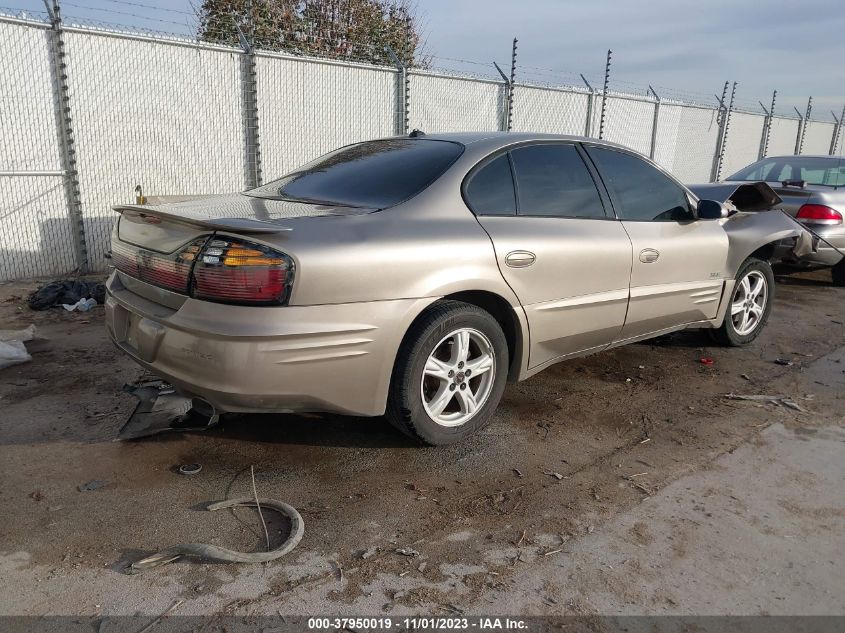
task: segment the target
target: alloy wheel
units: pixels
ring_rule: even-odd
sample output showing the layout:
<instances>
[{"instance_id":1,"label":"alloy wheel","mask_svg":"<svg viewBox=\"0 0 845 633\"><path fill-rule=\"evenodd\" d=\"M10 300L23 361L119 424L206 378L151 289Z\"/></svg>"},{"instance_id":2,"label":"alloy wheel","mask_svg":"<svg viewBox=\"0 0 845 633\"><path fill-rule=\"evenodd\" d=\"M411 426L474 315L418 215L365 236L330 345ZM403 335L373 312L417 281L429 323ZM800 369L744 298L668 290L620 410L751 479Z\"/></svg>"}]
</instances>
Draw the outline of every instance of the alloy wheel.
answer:
<instances>
[{"instance_id":1,"label":"alloy wheel","mask_svg":"<svg viewBox=\"0 0 845 633\"><path fill-rule=\"evenodd\" d=\"M489 339L480 331L470 328L461 328L450 333L441 339L429 355L424 368L421 383L421 394L424 407L431 419L442 426L453 427L463 425L482 408L489 398L494 383L496 359L494 349Z\"/></svg>"},{"instance_id":2,"label":"alloy wheel","mask_svg":"<svg viewBox=\"0 0 845 633\"><path fill-rule=\"evenodd\" d=\"M732 322L737 334L743 336L751 334L760 324L764 315L768 298L768 282L763 273L757 270L752 270L739 281L734 291L730 308Z\"/></svg>"}]
</instances>

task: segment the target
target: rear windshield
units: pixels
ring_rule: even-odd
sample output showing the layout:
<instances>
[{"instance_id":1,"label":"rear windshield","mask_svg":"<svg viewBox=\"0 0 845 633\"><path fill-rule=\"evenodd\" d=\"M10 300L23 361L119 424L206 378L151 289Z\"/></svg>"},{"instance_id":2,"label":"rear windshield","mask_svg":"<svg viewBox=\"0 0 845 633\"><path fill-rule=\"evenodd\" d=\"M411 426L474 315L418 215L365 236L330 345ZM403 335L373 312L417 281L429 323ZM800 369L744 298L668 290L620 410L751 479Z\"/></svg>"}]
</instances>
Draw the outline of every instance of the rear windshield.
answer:
<instances>
[{"instance_id":1,"label":"rear windshield","mask_svg":"<svg viewBox=\"0 0 845 633\"><path fill-rule=\"evenodd\" d=\"M246 193L259 197L320 204L381 209L396 205L418 194L446 171L463 152L464 146L456 142L409 138L400 138L364 142L345 147L328 154L281 178Z\"/></svg>"},{"instance_id":2,"label":"rear windshield","mask_svg":"<svg viewBox=\"0 0 845 633\"><path fill-rule=\"evenodd\" d=\"M845 162L837 158L786 157L763 159L747 167L727 178L732 181L755 181L782 182L788 180L803 180L809 185L845 186Z\"/></svg>"}]
</instances>

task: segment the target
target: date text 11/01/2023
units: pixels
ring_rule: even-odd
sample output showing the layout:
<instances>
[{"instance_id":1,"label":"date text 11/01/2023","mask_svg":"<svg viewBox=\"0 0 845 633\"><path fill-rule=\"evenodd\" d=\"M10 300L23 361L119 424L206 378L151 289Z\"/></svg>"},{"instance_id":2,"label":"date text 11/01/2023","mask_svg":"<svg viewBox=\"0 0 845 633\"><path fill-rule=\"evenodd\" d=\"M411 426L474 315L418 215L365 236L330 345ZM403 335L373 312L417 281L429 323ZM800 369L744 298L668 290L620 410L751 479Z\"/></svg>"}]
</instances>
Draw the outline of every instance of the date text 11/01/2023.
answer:
<instances>
[{"instance_id":1,"label":"date text 11/01/2023","mask_svg":"<svg viewBox=\"0 0 845 633\"><path fill-rule=\"evenodd\" d=\"M307 624L308 631L349 630L368 630L372 631L381 630L388 631L393 629L414 630L448 631L453 630L527 630L527 624L523 619L500 617L406 617L402 618L366 617L359 618L349 617L345 618L333 617L313 617L308 619Z\"/></svg>"}]
</instances>

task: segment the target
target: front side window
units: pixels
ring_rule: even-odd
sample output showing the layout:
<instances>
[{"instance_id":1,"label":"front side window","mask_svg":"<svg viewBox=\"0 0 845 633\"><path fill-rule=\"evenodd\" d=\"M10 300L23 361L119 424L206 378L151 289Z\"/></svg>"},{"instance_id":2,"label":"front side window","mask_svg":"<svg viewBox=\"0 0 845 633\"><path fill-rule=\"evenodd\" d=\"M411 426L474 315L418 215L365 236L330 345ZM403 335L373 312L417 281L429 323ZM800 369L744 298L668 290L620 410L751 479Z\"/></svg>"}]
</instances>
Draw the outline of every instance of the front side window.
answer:
<instances>
[{"instance_id":1,"label":"front side window","mask_svg":"<svg viewBox=\"0 0 845 633\"><path fill-rule=\"evenodd\" d=\"M623 220L646 221L683 221L692 219L689 202L685 192L679 185L657 169L643 160L627 153L606 148L596 147L589 147L588 152L593 159L605 184L613 197L618 217Z\"/></svg>"},{"instance_id":2,"label":"front side window","mask_svg":"<svg viewBox=\"0 0 845 633\"><path fill-rule=\"evenodd\" d=\"M378 209L391 207L415 196L441 176L463 152L464 146L456 142L409 138L399 138L364 142L345 147L328 154L281 178L246 193L253 196L297 202Z\"/></svg>"},{"instance_id":3,"label":"front side window","mask_svg":"<svg viewBox=\"0 0 845 633\"><path fill-rule=\"evenodd\" d=\"M482 167L472 175L465 189L465 199L470 208L478 215L516 215L516 206L514 186L508 154L504 153L497 157Z\"/></svg>"},{"instance_id":4,"label":"front side window","mask_svg":"<svg viewBox=\"0 0 845 633\"><path fill-rule=\"evenodd\" d=\"M552 216L574 218L605 218L606 214L596 186L588 169L574 145L570 144L539 144L515 149L511 152L517 186L518 214L533 216Z\"/></svg>"}]
</instances>

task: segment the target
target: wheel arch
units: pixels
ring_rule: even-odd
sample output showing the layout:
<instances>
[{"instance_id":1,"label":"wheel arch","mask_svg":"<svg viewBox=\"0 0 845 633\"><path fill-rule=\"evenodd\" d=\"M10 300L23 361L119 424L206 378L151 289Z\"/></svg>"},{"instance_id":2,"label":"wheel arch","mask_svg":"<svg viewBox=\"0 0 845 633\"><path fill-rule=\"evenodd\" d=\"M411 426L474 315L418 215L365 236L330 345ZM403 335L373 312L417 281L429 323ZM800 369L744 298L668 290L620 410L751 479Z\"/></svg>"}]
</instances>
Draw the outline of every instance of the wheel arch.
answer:
<instances>
[{"instance_id":1,"label":"wheel arch","mask_svg":"<svg viewBox=\"0 0 845 633\"><path fill-rule=\"evenodd\" d=\"M733 216L725 222L724 228L729 240L729 249L724 278L733 279L746 260L752 257L769 261L778 248L784 248L782 242L791 238L797 238L806 233L805 229L793 219L780 211L765 211L767 212L744 213ZM790 248L787 242L785 248Z\"/></svg>"},{"instance_id":2,"label":"wheel arch","mask_svg":"<svg viewBox=\"0 0 845 633\"><path fill-rule=\"evenodd\" d=\"M508 377L509 381L517 381L522 365L526 337L518 311L522 308L515 308L503 297L493 292L482 290L469 290L456 292L442 297L445 299L464 302L478 307L489 313L499 323L508 344L509 360Z\"/></svg>"},{"instance_id":3,"label":"wheel arch","mask_svg":"<svg viewBox=\"0 0 845 633\"><path fill-rule=\"evenodd\" d=\"M421 306L413 317L407 323L399 343L396 347L393 360L394 371L400 350L409 334L422 316L439 300L450 300L463 302L478 307L487 312L500 324L508 345L509 358L508 381L517 381L523 375L527 361L528 325L521 307L513 305L502 295L491 290L462 290L443 295Z\"/></svg>"}]
</instances>

